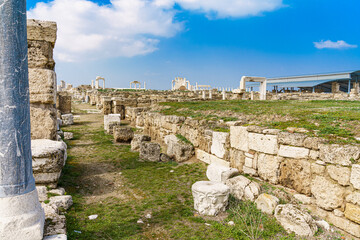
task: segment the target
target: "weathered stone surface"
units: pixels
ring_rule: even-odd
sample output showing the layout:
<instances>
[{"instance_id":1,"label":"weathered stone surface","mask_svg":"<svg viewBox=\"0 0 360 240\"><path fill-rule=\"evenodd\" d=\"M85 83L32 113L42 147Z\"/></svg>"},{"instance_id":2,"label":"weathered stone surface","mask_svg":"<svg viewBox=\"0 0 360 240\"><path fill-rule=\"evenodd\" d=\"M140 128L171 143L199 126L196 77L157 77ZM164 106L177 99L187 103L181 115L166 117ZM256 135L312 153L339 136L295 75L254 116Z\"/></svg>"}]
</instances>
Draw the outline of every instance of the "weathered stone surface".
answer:
<instances>
[{"instance_id":1,"label":"weathered stone surface","mask_svg":"<svg viewBox=\"0 0 360 240\"><path fill-rule=\"evenodd\" d=\"M350 181L350 170L349 168L332 165L328 165L330 166L327 166L327 171L330 177L338 182L340 185L345 186L349 185Z\"/></svg>"},{"instance_id":2,"label":"weathered stone surface","mask_svg":"<svg viewBox=\"0 0 360 240\"><path fill-rule=\"evenodd\" d=\"M28 64L29 68L42 68L47 69L54 70L55 63L53 59L53 48L51 43L44 41L38 41L32 40L34 41L28 41Z\"/></svg>"},{"instance_id":3,"label":"weathered stone surface","mask_svg":"<svg viewBox=\"0 0 360 240\"><path fill-rule=\"evenodd\" d=\"M360 166L359 164L355 164L353 165L352 166L351 174L350 178L350 182L353 186L354 188L359 189L360 189Z\"/></svg>"},{"instance_id":4,"label":"weathered stone surface","mask_svg":"<svg viewBox=\"0 0 360 240\"><path fill-rule=\"evenodd\" d=\"M115 142L126 143L130 143L134 136L134 131L129 127L116 126L114 127L113 128L113 133Z\"/></svg>"},{"instance_id":5,"label":"weathered stone surface","mask_svg":"<svg viewBox=\"0 0 360 240\"><path fill-rule=\"evenodd\" d=\"M277 184L279 179L281 158L276 156L264 154L259 154L258 159L258 173L261 178L274 184Z\"/></svg>"},{"instance_id":6,"label":"weathered stone surface","mask_svg":"<svg viewBox=\"0 0 360 240\"><path fill-rule=\"evenodd\" d=\"M151 137L146 135L138 134L134 134L134 137L132 141L131 142L131 150L134 151L138 151L140 150L140 146L142 142L147 142L151 141Z\"/></svg>"},{"instance_id":7,"label":"weathered stone surface","mask_svg":"<svg viewBox=\"0 0 360 240\"><path fill-rule=\"evenodd\" d=\"M140 146L140 159L153 162L158 162L160 159L161 149L159 144L157 143L146 142L142 142Z\"/></svg>"},{"instance_id":8,"label":"weathered stone surface","mask_svg":"<svg viewBox=\"0 0 360 240\"><path fill-rule=\"evenodd\" d=\"M74 137L72 132L64 132L64 139L69 140L73 139L73 137Z\"/></svg>"},{"instance_id":9,"label":"weathered stone surface","mask_svg":"<svg viewBox=\"0 0 360 240\"><path fill-rule=\"evenodd\" d=\"M299 147L295 147L283 145L280 145L280 149L278 153L279 156L298 159L305 158L307 158L309 155L310 150L306 148Z\"/></svg>"},{"instance_id":10,"label":"weathered stone surface","mask_svg":"<svg viewBox=\"0 0 360 240\"><path fill-rule=\"evenodd\" d=\"M43 139L37 140L31 140L31 145L33 164L32 162L35 180L37 184L52 184L56 185L62 169L65 164L67 156L66 150L67 146L64 142L54 141Z\"/></svg>"},{"instance_id":11,"label":"weathered stone surface","mask_svg":"<svg viewBox=\"0 0 360 240\"><path fill-rule=\"evenodd\" d=\"M310 159L317 160L318 159L320 154L319 151L314 150L310 150L309 157Z\"/></svg>"},{"instance_id":12,"label":"weathered stone surface","mask_svg":"<svg viewBox=\"0 0 360 240\"><path fill-rule=\"evenodd\" d=\"M304 141L307 136L303 134L299 133L298 133L280 132L278 135L278 140L279 144L292 145L290 146L303 147L304 145Z\"/></svg>"},{"instance_id":13,"label":"weathered stone surface","mask_svg":"<svg viewBox=\"0 0 360 240\"><path fill-rule=\"evenodd\" d=\"M281 132L281 130L277 129L265 129L261 132L264 134L277 135Z\"/></svg>"},{"instance_id":14,"label":"weathered stone surface","mask_svg":"<svg viewBox=\"0 0 360 240\"><path fill-rule=\"evenodd\" d=\"M173 161L173 157L172 159L169 155L162 153L160 155L160 161L163 162L168 162Z\"/></svg>"},{"instance_id":15,"label":"weathered stone surface","mask_svg":"<svg viewBox=\"0 0 360 240\"><path fill-rule=\"evenodd\" d=\"M231 147L236 149L239 150L247 152L249 150L248 143L248 134L247 127L239 126L231 126L230 129L230 143Z\"/></svg>"},{"instance_id":16,"label":"weathered stone surface","mask_svg":"<svg viewBox=\"0 0 360 240\"><path fill-rule=\"evenodd\" d=\"M229 156L230 158L230 165L231 167L236 168L241 172L242 172L244 164L245 157L243 152L234 148L232 148L231 147Z\"/></svg>"},{"instance_id":17,"label":"weathered stone surface","mask_svg":"<svg viewBox=\"0 0 360 240\"><path fill-rule=\"evenodd\" d=\"M226 185L230 187L230 192L233 196L239 200L248 200L253 201L259 196L260 192L260 186L258 183L250 181L250 180L243 176L237 176L232 178L231 178L226 181Z\"/></svg>"},{"instance_id":18,"label":"weathered stone surface","mask_svg":"<svg viewBox=\"0 0 360 240\"><path fill-rule=\"evenodd\" d=\"M196 152L196 158L199 160L204 162L208 164L214 163L222 166L229 167L230 167L230 162L228 162L217 157L213 155L199 149L197 149Z\"/></svg>"},{"instance_id":19,"label":"weathered stone surface","mask_svg":"<svg viewBox=\"0 0 360 240\"><path fill-rule=\"evenodd\" d=\"M53 235L44 237L44 240L67 240L67 235L63 234L56 234L58 235Z\"/></svg>"},{"instance_id":20,"label":"weathered stone surface","mask_svg":"<svg viewBox=\"0 0 360 240\"><path fill-rule=\"evenodd\" d=\"M47 198L47 190L46 186L36 186L37 191L38 193L39 201L43 202L43 201L47 200L48 196Z\"/></svg>"},{"instance_id":21,"label":"weathered stone surface","mask_svg":"<svg viewBox=\"0 0 360 240\"><path fill-rule=\"evenodd\" d=\"M315 137L307 137L304 141L304 147L315 150L318 150L319 148L319 143L323 142L324 141L319 138Z\"/></svg>"},{"instance_id":22,"label":"weathered stone surface","mask_svg":"<svg viewBox=\"0 0 360 240\"><path fill-rule=\"evenodd\" d=\"M356 204L360 206L360 192L353 192L347 196L346 197L346 201L352 203L352 204Z\"/></svg>"},{"instance_id":23,"label":"weathered stone surface","mask_svg":"<svg viewBox=\"0 0 360 240\"><path fill-rule=\"evenodd\" d=\"M230 191L229 187L222 183L217 182L205 181L200 181L192 185L192 192L194 199L194 207L200 214L205 215L215 216L219 213L225 211L228 204L229 193Z\"/></svg>"},{"instance_id":24,"label":"weathered stone surface","mask_svg":"<svg viewBox=\"0 0 360 240\"><path fill-rule=\"evenodd\" d=\"M279 199L277 197L264 193L263 193L255 200L255 204L256 204L258 209L265 213L269 214L273 214L273 212L278 204L279 203Z\"/></svg>"},{"instance_id":25,"label":"weathered stone surface","mask_svg":"<svg viewBox=\"0 0 360 240\"><path fill-rule=\"evenodd\" d=\"M251 176L258 176L257 170L256 170L252 168L246 167L244 164L243 169L243 173L246 174L250 175Z\"/></svg>"},{"instance_id":26,"label":"weathered stone surface","mask_svg":"<svg viewBox=\"0 0 360 240\"><path fill-rule=\"evenodd\" d=\"M297 235L305 237L310 237L314 235L317 231L317 227L315 222L311 216L311 215L300 209L294 205L290 204L280 205L276 207L274 216L277 219L287 232L291 233L293 232Z\"/></svg>"},{"instance_id":27,"label":"weathered stone surface","mask_svg":"<svg viewBox=\"0 0 360 240\"><path fill-rule=\"evenodd\" d=\"M275 135L266 135L254 133L250 133L248 134L249 144L249 149L251 149L259 152L271 154L277 154L278 150L277 136Z\"/></svg>"},{"instance_id":28,"label":"weathered stone surface","mask_svg":"<svg viewBox=\"0 0 360 240\"><path fill-rule=\"evenodd\" d=\"M311 166L311 173L316 175L320 175L324 173L326 168L325 166L315 163L312 163Z\"/></svg>"},{"instance_id":29,"label":"weathered stone surface","mask_svg":"<svg viewBox=\"0 0 360 240\"><path fill-rule=\"evenodd\" d=\"M119 127L122 125L118 122L109 122L107 125L107 131L106 129L107 134L112 135L114 134L114 127Z\"/></svg>"},{"instance_id":30,"label":"weathered stone surface","mask_svg":"<svg viewBox=\"0 0 360 240\"><path fill-rule=\"evenodd\" d=\"M57 206L58 208L62 208L66 210L70 208L71 207L73 203L72 196L68 195L64 195L62 196L55 196L50 198L49 200L50 200L49 204Z\"/></svg>"},{"instance_id":31,"label":"weathered stone surface","mask_svg":"<svg viewBox=\"0 0 360 240\"><path fill-rule=\"evenodd\" d=\"M57 37L57 27L56 22L44 21L36 20L32 19L28 19L27 22L27 39L30 40L46 41L52 43L52 45L54 45Z\"/></svg>"},{"instance_id":32,"label":"weathered stone surface","mask_svg":"<svg viewBox=\"0 0 360 240\"><path fill-rule=\"evenodd\" d=\"M65 115L61 115L62 123L63 126L66 126L74 124L73 114L63 114Z\"/></svg>"},{"instance_id":33,"label":"weathered stone surface","mask_svg":"<svg viewBox=\"0 0 360 240\"><path fill-rule=\"evenodd\" d=\"M183 162L189 160L193 155L194 157L194 149L193 145L184 142L180 140L177 136L173 135L169 135L165 136L164 141L167 146L167 154L177 162Z\"/></svg>"},{"instance_id":34,"label":"weathered stone surface","mask_svg":"<svg viewBox=\"0 0 360 240\"><path fill-rule=\"evenodd\" d=\"M67 114L71 113L72 101L72 97L70 96L59 94L57 94L56 100L56 104L57 108L61 113L62 114Z\"/></svg>"},{"instance_id":35,"label":"weathered stone surface","mask_svg":"<svg viewBox=\"0 0 360 240\"><path fill-rule=\"evenodd\" d=\"M56 75L54 71L46 69L31 69L30 67L29 72L29 87L30 99L30 103L56 104Z\"/></svg>"},{"instance_id":36,"label":"weathered stone surface","mask_svg":"<svg viewBox=\"0 0 360 240\"><path fill-rule=\"evenodd\" d=\"M324 209L328 210L332 210L337 208L341 206L342 205L344 201L344 197L345 193L344 188L340 187L339 185L335 184L328 180L324 177L320 176L316 176L312 182L311 185L311 191L314 196L316 200L317 205Z\"/></svg>"},{"instance_id":37,"label":"weathered stone surface","mask_svg":"<svg viewBox=\"0 0 360 240\"><path fill-rule=\"evenodd\" d=\"M359 147L357 146L347 145L341 146L343 145L331 144L321 144L319 145L320 151L320 159L327 163L337 164L345 166L350 166L352 163L352 159L355 161L359 159L360 153Z\"/></svg>"},{"instance_id":38,"label":"weathered stone surface","mask_svg":"<svg viewBox=\"0 0 360 240\"><path fill-rule=\"evenodd\" d=\"M220 158L224 158L225 155L227 150L226 148L226 144L228 140L229 136L229 133L223 132L213 132L212 143L211 149L211 153L215 155Z\"/></svg>"},{"instance_id":39,"label":"weathered stone surface","mask_svg":"<svg viewBox=\"0 0 360 240\"><path fill-rule=\"evenodd\" d=\"M121 120L120 118L121 118L120 114L107 114L109 115L104 115L104 129L107 131L109 128L109 123L112 122L116 122L120 124Z\"/></svg>"},{"instance_id":40,"label":"weathered stone surface","mask_svg":"<svg viewBox=\"0 0 360 240\"><path fill-rule=\"evenodd\" d=\"M360 206L359 206L349 203L346 204L345 213L345 217L359 224L360 224ZM360 229L360 226L359 227Z\"/></svg>"},{"instance_id":41,"label":"weathered stone surface","mask_svg":"<svg viewBox=\"0 0 360 240\"><path fill-rule=\"evenodd\" d=\"M57 123L56 110L53 106L49 105L41 104L30 104L31 131L31 138L34 139L45 139L54 140L56 139L57 127Z\"/></svg>"},{"instance_id":42,"label":"weathered stone surface","mask_svg":"<svg viewBox=\"0 0 360 240\"><path fill-rule=\"evenodd\" d=\"M206 174L209 180L215 182L221 182L225 183L228 179L234 176L239 175L239 171L237 169L233 168L226 167L216 164L213 163L213 164L208 165Z\"/></svg>"},{"instance_id":43,"label":"weathered stone surface","mask_svg":"<svg viewBox=\"0 0 360 240\"><path fill-rule=\"evenodd\" d=\"M310 187L311 183L311 175L310 164L308 161L304 160L284 159L280 165L280 172L279 183L284 186L291 188L302 194L310 195L311 193Z\"/></svg>"},{"instance_id":44,"label":"weathered stone surface","mask_svg":"<svg viewBox=\"0 0 360 240\"><path fill-rule=\"evenodd\" d=\"M307 205L311 204L316 200L312 198L302 194L296 194L295 193L294 198L297 200L302 203Z\"/></svg>"}]
</instances>

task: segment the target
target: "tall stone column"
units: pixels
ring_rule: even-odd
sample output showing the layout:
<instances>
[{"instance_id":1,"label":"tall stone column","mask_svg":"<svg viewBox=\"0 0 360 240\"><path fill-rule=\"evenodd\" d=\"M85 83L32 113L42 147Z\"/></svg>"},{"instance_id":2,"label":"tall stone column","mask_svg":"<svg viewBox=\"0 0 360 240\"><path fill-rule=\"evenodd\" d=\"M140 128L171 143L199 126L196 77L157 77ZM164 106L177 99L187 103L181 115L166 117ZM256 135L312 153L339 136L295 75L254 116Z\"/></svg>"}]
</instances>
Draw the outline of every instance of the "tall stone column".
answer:
<instances>
[{"instance_id":1,"label":"tall stone column","mask_svg":"<svg viewBox=\"0 0 360 240\"><path fill-rule=\"evenodd\" d=\"M30 123L29 87L28 76L27 45L26 12L26 0L0 0L0 117L0 239L10 240L14 239L38 240L42 239L44 223L44 213L39 202L32 170Z\"/></svg>"}]
</instances>

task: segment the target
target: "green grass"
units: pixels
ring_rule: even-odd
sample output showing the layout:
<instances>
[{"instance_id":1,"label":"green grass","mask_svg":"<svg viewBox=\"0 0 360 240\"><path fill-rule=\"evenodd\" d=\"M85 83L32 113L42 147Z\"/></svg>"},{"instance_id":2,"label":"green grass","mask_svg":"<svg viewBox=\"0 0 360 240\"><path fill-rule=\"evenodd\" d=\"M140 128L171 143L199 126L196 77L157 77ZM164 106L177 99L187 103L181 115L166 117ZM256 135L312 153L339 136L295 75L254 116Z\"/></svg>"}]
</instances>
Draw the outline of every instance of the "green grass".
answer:
<instances>
[{"instance_id":1,"label":"green grass","mask_svg":"<svg viewBox=\"0 0 360 240\"><path fill-rule=\"evenodd\" d=\"M227 217L221 221L211 220L195 215L191 190L192 184L200 180L207 180L205 175L206 169L203 163L179 165L173 162L169 163L138 162L138 153L130 152L130 146L113 144L111 136L105 134L102 129L92 129L88 126L79 124L67 127L63 130L74 132L77 139L68 141L69 147L69 157L59 184L66 189L67 193L73 196L74 205L66 213L68 237L70 239L198 239L250 239L257 236L264 239L293 239L292 235L286 234L282 227L271 217L262 213L250 202L241 202L231 199ZM95 170L100 172L104 165L111 166L108 171L115 173L122 172L121 176L124 185L121 192L129 198L124 199L119 196L113 196L105 198L98 202L86 203L87 196L95 196L102 190L106 191L105 185L100 185L104 180L100 175L88 171L89 165L93 165ZM98 214L100 216L95 220L89 220L88 215ZM94 177L94 184L100 186L93 187L87 177ZM144 217L148 212L152 212L152 218L148 220ZM235 226L229 226L228 221L235 221ZM145 224L136 224L139 219L143 220ZM81 153L77 152L80 147L85 149ZM135 192L138 198L133 197Z\"/></svg>"},{"instance_id":2,"label":"green grass","mask_svg":"<svg viewBox=\"0 0 360 240\"><path fill-rule=\"evenodd\" d=\"M186 102L159 103L168 107L160 112L167 115L189 116L197 119L216 120L233 121L241 117L247 117L250 123L257 125L284 130L289 127L303 128L309 131L309 135L322 137L327 139L331 142L342 143L360 143L353 137L358 134L360 121L360 105L359 101L338 101L334 100L318 101L254 101L233 100L229 101Z\"/></svg>"},{"instance_id":3,"label":"green grass","mask_svg":"<svg viewBox=\"0 0 360 240\"><path fill-rule=\"evenodd\" d=\"M187 144L189 144L193 145L187 138L180 134L176 134L176 137L181 141Z\"/></svg>"}]
</instances>

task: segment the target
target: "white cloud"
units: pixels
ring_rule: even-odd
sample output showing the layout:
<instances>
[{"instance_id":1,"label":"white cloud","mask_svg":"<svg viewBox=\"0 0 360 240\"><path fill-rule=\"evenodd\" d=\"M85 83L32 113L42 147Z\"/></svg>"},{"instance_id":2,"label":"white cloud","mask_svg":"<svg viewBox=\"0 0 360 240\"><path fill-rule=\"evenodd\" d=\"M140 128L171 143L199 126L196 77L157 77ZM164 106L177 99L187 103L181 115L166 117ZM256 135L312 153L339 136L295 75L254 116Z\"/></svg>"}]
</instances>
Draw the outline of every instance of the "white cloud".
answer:
<instances>
[{"instance_id":1,"label":"white cloud","mask_svg":"<svg viewBox=\"0 0 360 240\"><path fill-rule=\"evenodd\" d=\"M323 40L319 42L314 42L315 47L318 49L342 49L355 48L359 47L357 45L353 45L349 44L342 40L336 41L338 42L334 42L330 40L325 41Z\"/></svg>"},{"instance_id":2,"label":"white cloud","mask_svg":"<svg viewBox=\"0 0 360 240\"><path fill-rule=\"evenodd\" d=\"M101 6L89 0L54 0L47 3L41 2L28 12L28 18L56 21L58 25L58 37L55 50L55 59L62 61L82 61L90 59L97 59L122 56L129 57L147 54L156 51L161 37L169 38L174 36L183 29L183 23L175 20L176 11L173 5L178 4L185 10L196 11L204 13L210 18L241 17L256 15L282 7L282 0L111 0L111 4Z\"/></svg>"},{"instance_id":3,"label":"white cloud","mask_svg":"<svg viewBox=\"0 0 360 240\"><path fill-rule=\"evenodd\" d=\"M207 16L211 18L242 17L259 15L263 12L273 11L284 6L282 0L173 0L181 5L184 9L193 10L199 11L207 14ZM167 1L163 0L161 1Z\"/></svg>"},{"instance_id":4,"label":"white cloud","mask_svg":"<svg viewBox=\"0 0 360 240\"><path fill-rule=\"evenodd\" d=\"M178 32L182 30L182 23L174 22L174 13L147 0L112 0L110 5L106 5L100 6L93 2L86 0L55 0L48 3L38 3L35 8L28 11L28 18L56 21L58 25L58 37L55 50L55 56L57 60L64 61L82 61L88 59L94 59L123 56L128 57L150 53L156 50L160 37L172 37Z\"/></svg>"}]
</instances>

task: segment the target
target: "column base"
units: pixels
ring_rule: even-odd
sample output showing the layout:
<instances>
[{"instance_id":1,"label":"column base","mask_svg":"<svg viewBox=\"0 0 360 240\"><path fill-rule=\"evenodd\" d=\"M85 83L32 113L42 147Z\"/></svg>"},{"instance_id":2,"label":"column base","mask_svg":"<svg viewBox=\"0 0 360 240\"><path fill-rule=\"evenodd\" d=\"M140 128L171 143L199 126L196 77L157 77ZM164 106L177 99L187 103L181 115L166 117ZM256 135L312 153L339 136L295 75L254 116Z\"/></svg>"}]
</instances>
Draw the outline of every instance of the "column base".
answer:
<instances>
[{"instance_id":1,"label":"column base","mask_svg":"<svg viewBox=\"0 0 360 240\"><path fill-rule=\"evenodd\" d=\"M41 240L43 237L45 216L44 211L41 207L39 202L37 190L35 190L29 193L22 195L11 197L4 198L0 198L0 239L13 240Z\"/></svg>"}]
</instances>

